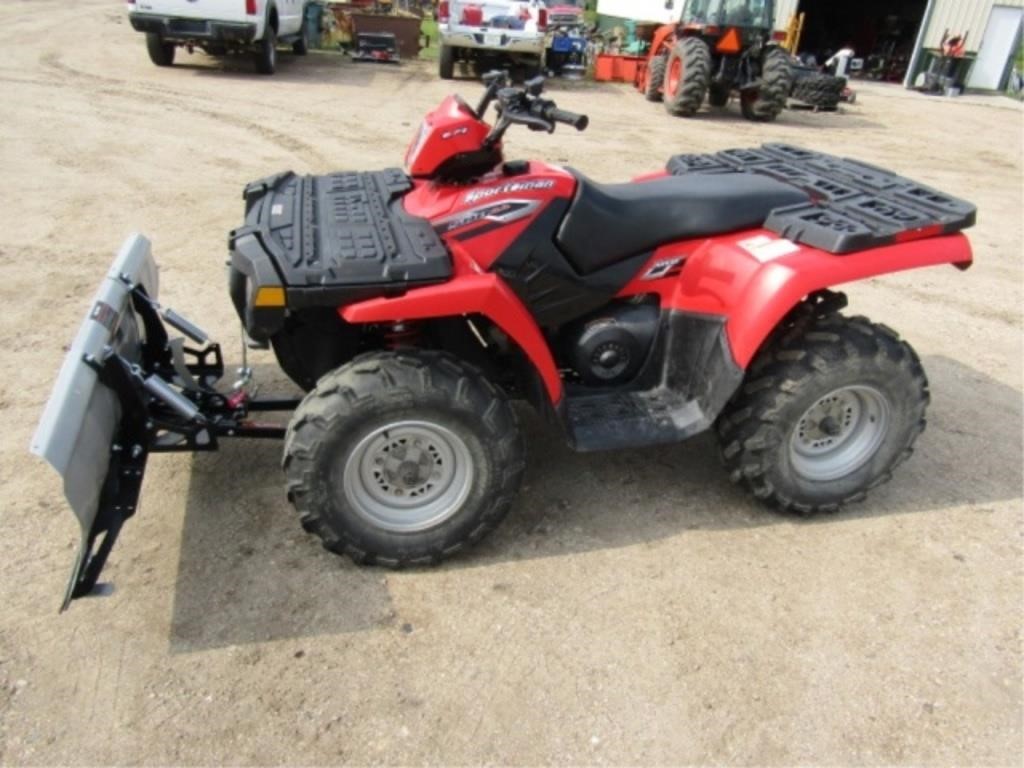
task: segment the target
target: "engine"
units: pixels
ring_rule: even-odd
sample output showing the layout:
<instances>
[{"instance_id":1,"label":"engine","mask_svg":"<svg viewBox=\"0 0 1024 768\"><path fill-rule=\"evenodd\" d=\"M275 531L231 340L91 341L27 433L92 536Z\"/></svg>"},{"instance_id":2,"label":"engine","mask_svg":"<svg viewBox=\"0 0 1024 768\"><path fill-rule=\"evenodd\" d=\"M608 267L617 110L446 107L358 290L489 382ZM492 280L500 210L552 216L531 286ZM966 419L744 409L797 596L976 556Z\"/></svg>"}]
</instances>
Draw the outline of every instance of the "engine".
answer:
<instances>
[{"instance_id":1,"label":"engine","mask_svg":"<svg viewBox=\"0 0 1024 768\"><path fill-rule=\"evenodd\" d=\"M624 384L632 380L640 370L648 356L656 335L660 313L656 304L623 303L604 308L598 313L568 326L562 333L565 360L586 384L605 387Z\"/></svg>"}]
</instances>

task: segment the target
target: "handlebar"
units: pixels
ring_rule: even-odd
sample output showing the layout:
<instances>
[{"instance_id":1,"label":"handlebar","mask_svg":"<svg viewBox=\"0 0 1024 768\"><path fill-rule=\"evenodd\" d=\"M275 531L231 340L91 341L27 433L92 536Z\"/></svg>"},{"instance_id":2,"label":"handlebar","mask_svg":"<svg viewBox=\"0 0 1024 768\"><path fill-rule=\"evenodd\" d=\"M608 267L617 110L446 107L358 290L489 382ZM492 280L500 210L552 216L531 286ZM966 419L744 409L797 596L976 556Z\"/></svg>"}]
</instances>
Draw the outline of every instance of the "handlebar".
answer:
<instances>
[{"instance_id":1,"label":"handlebar","mask_svg":"<svg viewBox=\"0 0 1024 768\"><path fill-rule=\"evenodd\" d=\"M584 131L589 125L589 117L586 115L579 114L557 108L553 103L547 102L548 106L544 112L544 117L552 122L565 124L574 128L578 131Z\"/></svg>"},{"instance_id":2,"label":"handlebar","mask_svg":"<svg viewBox=\"0 0 1024 768\"><path fill-rule=\"evenodd\" d=\"M540 98L544 84L543 78L539 77L529 81L520 88L508 86L508 73L495 72L486 74L487 89L477 116L482 118L488 106L496 100L499 119L485 141L489 146L497 144L512 124L524 125L531 130L553 133L556 123L568 125L579 131L585 130L589 124L588 116L559 109L554 102Z\"/></svg>"}]
</instances>

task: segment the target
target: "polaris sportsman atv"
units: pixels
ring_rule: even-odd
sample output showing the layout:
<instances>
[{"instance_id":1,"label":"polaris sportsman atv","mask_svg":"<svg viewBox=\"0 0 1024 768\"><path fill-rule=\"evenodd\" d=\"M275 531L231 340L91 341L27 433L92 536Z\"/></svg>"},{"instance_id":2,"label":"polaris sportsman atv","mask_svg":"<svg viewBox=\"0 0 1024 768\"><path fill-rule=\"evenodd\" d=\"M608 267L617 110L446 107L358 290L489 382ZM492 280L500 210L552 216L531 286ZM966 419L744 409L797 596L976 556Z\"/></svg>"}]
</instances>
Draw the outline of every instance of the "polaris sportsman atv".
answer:
<instances>
[{"instance_id":1,"label":"polaris sportsman atv","mask_svg":"<svg viewBox=\"0 0 1024 768\"><path fill-rule=\"evenodd\" d=\"M558 124L585 130L589 121L542 98L542 79L517 89L495 73L476 109L454 95L426 117L407 153L406 169L303 177L284 172L247 186L244 225L230 233L230 293L251 345L271 347L286 374L309 393L301 400L253 398L245 376L229 391L216 388L225 370L220 348L198 327L157 303L157 268L146 239L136 235L123 246L69 352L31 447L64 478L66 496L82 527L82 544L65 603L91 591L122 525L136 510L147 458L156 452L213 450L227 438L283 438L287 493L306 529L357 562L395 567L436 563L481 539L506 516L525 468L525 449L511 399L529 400L580 452L674 443L714 428L728 475L768 505L804 514L828 512L862 499L908 457L924 424L929 388L917 354L888 327L840 314L845 298L828 287L900 270L949 263L966 270L973 257L963 230L976 219L971 205L876 167L782 144L671 158L664 169L622 184L600 184L569 168L503 159L502 138L512 125L551 133ZM287 429L253 420L254 414L295 410ZM483 119L493 103L498 115L492 126Z\"/></svg>"}]
</instances>

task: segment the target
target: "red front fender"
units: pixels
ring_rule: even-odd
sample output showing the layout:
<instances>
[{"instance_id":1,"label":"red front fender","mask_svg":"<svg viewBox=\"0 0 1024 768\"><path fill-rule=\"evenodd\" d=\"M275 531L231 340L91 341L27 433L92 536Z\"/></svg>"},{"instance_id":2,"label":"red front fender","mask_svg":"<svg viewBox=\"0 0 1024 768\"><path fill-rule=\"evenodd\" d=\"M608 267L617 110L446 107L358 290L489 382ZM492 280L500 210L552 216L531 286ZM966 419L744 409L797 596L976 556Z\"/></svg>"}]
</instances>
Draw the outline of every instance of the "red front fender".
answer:
<instances>
[{"instance_id":1,"label":"red front fender","mask_svg":"<svg viewBox=\"0 0 1024 768\"><path fill-rule=\"evenodd\" d=\"M769 231L754 231L708 242L691 254L667 301L673 309L725 316L727 334L736 362L745 369L767 337L789 311L806 296L816 291L854 281L915 268L951 263L962 269L969 268L973 259L969 240L961 234L930 238L843 255L837 255L792 243ZM660 249L654 260L664 257L665 251Z\"/></svg>"},{"instance_id":2,"label":"red front fender","mask_svg":"<svg viewBox=\"0 0 1024 768\"><path fill-rule=\"evenodd\" d=\"M463 273L448 283L411 290L401 297L372 299L342 308L339 312L345 321L356 324L404 321L478 314L488 318L523 350L540 375L552 404L556 405L561 401L563 393L562 381L549 348L537 324L513 291L496 274Z\"/></svg>"}]
</instances>

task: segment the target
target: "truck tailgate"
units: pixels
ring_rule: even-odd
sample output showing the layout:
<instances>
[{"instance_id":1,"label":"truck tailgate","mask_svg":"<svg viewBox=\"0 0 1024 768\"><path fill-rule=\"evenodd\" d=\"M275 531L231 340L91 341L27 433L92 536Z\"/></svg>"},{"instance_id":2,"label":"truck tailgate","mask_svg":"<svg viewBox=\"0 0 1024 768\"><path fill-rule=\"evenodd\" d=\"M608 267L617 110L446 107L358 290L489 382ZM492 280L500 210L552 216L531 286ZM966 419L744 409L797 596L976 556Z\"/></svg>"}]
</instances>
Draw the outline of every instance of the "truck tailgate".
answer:
<instances>
[{"instance_id":1,"label":"truck tailgate","mask_svg":"<svg viewBox=\"0 0 1024 768\"><path fill-rule=\"evenodd\" d=\"M246 0L138 0L136 4L128 6L130 10L141 13L172 17L245 22L254 20L246 15ZM262 10L263 2L257 4Z\"/></svg>"}]
</instances>

